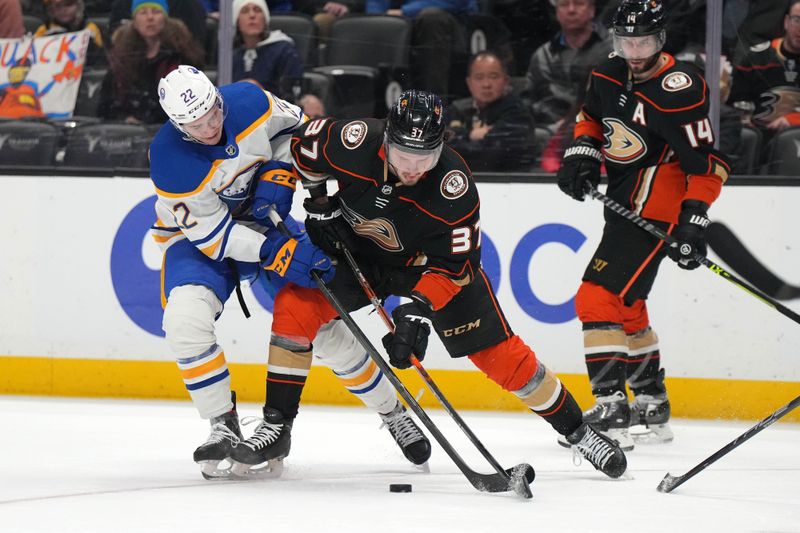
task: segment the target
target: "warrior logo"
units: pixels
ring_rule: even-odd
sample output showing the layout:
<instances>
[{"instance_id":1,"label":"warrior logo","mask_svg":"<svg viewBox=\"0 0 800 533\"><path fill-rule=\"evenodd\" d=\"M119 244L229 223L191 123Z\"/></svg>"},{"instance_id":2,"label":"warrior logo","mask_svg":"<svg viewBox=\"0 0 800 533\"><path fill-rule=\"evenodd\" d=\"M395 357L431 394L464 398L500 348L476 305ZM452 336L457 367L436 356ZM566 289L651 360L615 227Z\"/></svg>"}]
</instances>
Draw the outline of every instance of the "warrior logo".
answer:
<instances>
[{"instance_id":1,"label":"warrior logo","mask_svg":"<svg viewBox=\"0 0 800 533\"><path fill-rule=\"evenodd\" d=\"M464 173L458 170L454 170L445 175L441 182L440 189L442 196L451 200L457 199L465 194L469 186L468 181Z\"/></svg>"},{"instance_id":2,"label":"warrior logo","mask_svg":"<svg viewBox=\"0 0 800 533\"><path fill-rule=\"evenodd\" d=\"M673 72L665 77L662 81L662 88L669 92L676 92L687 88L692 85L692 80L688 75L682 72Z\"/></svg>"},{"instance_id":3,"label":"warrior logo","mask_svg":"<svg viewBox=\"0 0 800 533\"><path fill-rule=\"evenodd\" d=\"M606 141L604 147L606 158L613 162L623 164L633 163L641 158L646 153L647 148L642 138L635 132L629 128L620 120L613 118L606 118L602 120L604 125L604 134Z\"/></svg>"},{"instance_id":4,"label":"warrior logo","mask_svg":"<svg viewBox=\"0 0 800 533\"><path fill-rule=\"evenodd\" d=\"M356 234L371 240L381 248L391 252L401 252L404 248L400 241L397 229L392 222L384 218L377 218L370 220L349 208L341 198L340 201L343 216Z\"/></svg>"},{"instance_id":5,"label":"warrior logo","mask_svg":"<svg viewBox=\"0 0 800 533\"><path fill-rule=\"evenodd\" d=\"M345 148L352 150L361 145L365 138L367 133L367 126L365 122L361 121L355 121L348 124L342 129L341 136L342 143L344 144Z\"/></svg>"}]
</instances>

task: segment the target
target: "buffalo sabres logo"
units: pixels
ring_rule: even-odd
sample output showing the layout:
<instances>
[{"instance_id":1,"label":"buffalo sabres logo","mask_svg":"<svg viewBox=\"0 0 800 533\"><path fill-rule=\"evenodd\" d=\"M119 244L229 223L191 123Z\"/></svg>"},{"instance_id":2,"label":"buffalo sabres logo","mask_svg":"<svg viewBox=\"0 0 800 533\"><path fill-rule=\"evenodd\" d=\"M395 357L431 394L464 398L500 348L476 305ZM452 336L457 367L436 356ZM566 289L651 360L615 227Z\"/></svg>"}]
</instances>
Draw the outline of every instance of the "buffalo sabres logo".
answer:
<instances>
[{"instance_id":1,"label":"buffalo sabres logo","mask_svg":"<svg viewBox=\"0 0 800 533\"><path fill-rule=\"evenodd\" d=\"M445 175L441 182L440 189L442 196L448 199L453 200L458 198L464 195L468 189L468 181L464 173L458 170L454 170Z\"/></svg>"},{"instance_id":2,"label":"buffalo sabres logo","mask_svg":"<svg viewBox=\"0 0 800 533\"><path fill-rule=\"evenodd\" d=\"M662 88L669 92L676 92L687 88L692 85L692 79L686 74L682 72L673 72L666 76L662 81Z\"/></svg>"},{"instance_id":3,"label":"buffalo sabres logo","mask_svg":"<svg viewBox=\"0 0 800 533\"><path fill-rule=\"evenodd\" d=\"M401 252L404 248L400 241L397 229L391 221L383 218L368 219L351 209L340 199L343 216L356 234L371 240L381 248L391 252Z\"/></svg>"},{"instance_id":4,"label":"buffalo sabres logo","mask_svg":"<svg viewBox=\"0 0 800 533\"><path fill-rule=\"evenodd\" d=\"M630 129L620 120L613 118L603 118L605 142L604 149L606 158L613 162L623 164L631 163L637 161L646 153L647 149L643 139L635 132Z\"/></svg>"},{"instance_id":5,"label":"buffalo sabres logo","mask_svg":"<svg viewBox=\"0 0 800 533\"><path fill-rule=\"evenodd\" d=\"M342 129L341 138L343 145L348 149L352 150L361 145L365 138L367 133L367 126L365 122L361 121L355 121L348 124Z\"/></svg>"}]
</instances>

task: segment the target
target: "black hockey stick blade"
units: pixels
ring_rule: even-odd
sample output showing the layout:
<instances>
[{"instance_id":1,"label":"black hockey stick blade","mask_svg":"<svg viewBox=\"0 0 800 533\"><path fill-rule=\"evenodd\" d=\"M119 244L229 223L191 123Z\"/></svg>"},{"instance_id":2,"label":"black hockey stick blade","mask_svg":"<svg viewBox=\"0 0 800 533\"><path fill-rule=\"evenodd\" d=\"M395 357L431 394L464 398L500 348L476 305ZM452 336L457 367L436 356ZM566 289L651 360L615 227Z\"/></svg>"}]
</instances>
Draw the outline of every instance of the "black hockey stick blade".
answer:
<instances>
[{"instance_id":1,"label":"black hockey stick blade","mask_svg":"<svg viewBox=\"0 0 800 533\"><path fill-rule=\"evenodd\" d=\"M660 492L668 493L684 483L702 471L728 453L796 408L800 403L800 395L779 409L742 434L684 474L678 476L674 476L668 473L662 480L656 489Z\"/></svg>"},{"instance_id":2,"label":"black hockey stick blade","mask_svg":"<svg viewBox=\"0 0 800 533\"><path fill-rule=\"evenodd\" d=\"M778 300L788 300L800 297L800 287L791 285L778 277L753 255L735 234L725 225L719 222L711 222L707 230L707 241L709 246L730 268L767 295Z\"/></svg>"}]
</instances>

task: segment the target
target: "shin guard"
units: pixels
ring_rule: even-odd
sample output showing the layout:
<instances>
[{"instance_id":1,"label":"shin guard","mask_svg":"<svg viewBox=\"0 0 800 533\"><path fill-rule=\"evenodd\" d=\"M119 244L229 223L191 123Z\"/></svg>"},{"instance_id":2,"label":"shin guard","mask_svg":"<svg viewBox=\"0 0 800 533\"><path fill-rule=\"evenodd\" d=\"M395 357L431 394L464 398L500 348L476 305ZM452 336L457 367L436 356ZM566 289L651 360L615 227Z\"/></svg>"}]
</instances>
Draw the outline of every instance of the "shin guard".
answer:
<instances>
[{"instance_id":1,"label":"shin guard","mask_svg":"<svg viewBox=\"0 0 800 533\"><path fill-rule=\"evenodd\" d=\"M311 344L300 345L273 334L270 345L266 383L266 407L279 410L285 419L290 421L295 418L298 412L301 395L308 375L312 360Z\"/></svg>"},{"instance_id":2,"label":"shin guard","mask_svg":"<svg viewBox=\"0 0 800 533\"><path fill-rule=\"evenodd\" d=\"M648 327L627 336L627 344L629 349L627 367L627 381L634 395L648 394L653 395L664 392L663 381L659 384L658 379L660 364L660 354L657 335L652 328Z\"/></svg>"}]
</instances>

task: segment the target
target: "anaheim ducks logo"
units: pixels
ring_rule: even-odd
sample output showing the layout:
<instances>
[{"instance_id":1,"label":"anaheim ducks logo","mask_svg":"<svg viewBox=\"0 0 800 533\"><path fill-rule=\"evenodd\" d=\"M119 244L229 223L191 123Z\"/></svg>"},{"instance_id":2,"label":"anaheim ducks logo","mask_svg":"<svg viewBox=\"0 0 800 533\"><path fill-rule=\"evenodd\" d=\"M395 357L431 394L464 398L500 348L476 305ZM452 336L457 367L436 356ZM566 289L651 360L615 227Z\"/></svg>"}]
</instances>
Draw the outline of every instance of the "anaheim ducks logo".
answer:
<instances>
[{"instance_id":1,"label":"anaheim ducks logo","mask_svg":"<svg viewBox=\"0 0 800 533\"><path fill-rule=\"evenodd\" d=\"M753 119L759 123L766 124L778 118L794 112L800 111L800 90L794 87L786 86L772 87L770 91L762 93L759 98L759 104L757 107L757 112L753 114Z\"/></svg>"},{"instance_id":2,"label":"anaheim ducks logo","mask_svg":"<svg viewBox=\"0 0 800 533\"><path fill-rule=\"evenodd\" d=\"M626 164L634 162L640 159L647 152L647 147L642 138L635 132L629 128L620 120L613 118L603 118L604 130L604 136L606 140L604 147L604 151L606 158L614 162L622 164Z\"/></svg>"},{"instance_id":3,"label":"anaheim ducks logo","mask_svg":"<svg viewBox=\"0 0 800 533\"><path fill-rule=\"evenodd\" d=\"M342 130L341 135L341 139L345 147L346 148L352 150L361 145L365 138L367 133L367 126L365 122L361 121L355 121L346 125Z\"/></svg>"},{"instance_id":4,"label":"anaheim ducks logo","mask_svg":"<svg viewBox=\"0 0 800 533\"><path fill-rule=\"evenodd\" d=\"M403 250L403 246L401 242L396 228L392 222L384 218L368 219L351 209L340 199L343 215L356 234L369 239L376 243L380 247L391 252L398 252Z\"/></svg>"}]
</instances>

